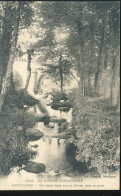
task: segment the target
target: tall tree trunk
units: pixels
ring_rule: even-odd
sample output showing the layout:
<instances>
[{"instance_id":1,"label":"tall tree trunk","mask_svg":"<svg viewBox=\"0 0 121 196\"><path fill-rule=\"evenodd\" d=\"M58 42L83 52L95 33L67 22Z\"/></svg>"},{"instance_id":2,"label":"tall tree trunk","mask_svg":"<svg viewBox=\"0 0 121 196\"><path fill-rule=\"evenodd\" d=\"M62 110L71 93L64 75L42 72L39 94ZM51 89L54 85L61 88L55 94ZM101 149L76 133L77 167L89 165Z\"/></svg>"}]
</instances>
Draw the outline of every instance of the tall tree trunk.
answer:
<instances>
[{"instance_id":1,"label":"tall tree trunk","mask_svg":"<svg viewBox=\"0 0 121 196\"><path fill-rule=\"evenodd\" d=\"M99 50L99 55L97 63L97 70L95 74L94 88L94 92L98 93L99 85L99 77L102 70L103 64L103 57L104 43L105 33L105 29L106 25L104 20L106 19L104 19L102 23L101 38L101 40Z\"/></svg>"},{"instance_id":2,"label":"tall tree trunk","mask_svg":"<svg viewBox=\"0 0 121 196\"><path fill-rule=\"evenodd\" d=\"M10 78L10 92L12 95L15 91L15 87L13 79L13 73L12 71Z\"/></svg>"},{"instance_id":3,"label":"tall tree trunk","mask_svg":"<svg viewBox=\"0 0 121 196\"><path fill-rule=\"evenodd\" d=\"M81 64L82 66L81 60L82 62L81 55L81 45L79 42L78 49L79 60L78 65L78 75L80 79L79 82L79 89L80 93L84 94L83 93L83 80L82 76L83 78L81 71Z\"/></svg>"},{"instance_id":4,"label":"tall tree trunk","mask_svg":"<svg viewBox=\"0 0 121 196\"><path fill-rule=\"evenodd\" d=\"M33 50L29 50L27 51L28 57L28 63L27 67L28 75L26 81L25 87L25 91L29 90L28 89L29 84L31 76L31 56L33 52Z\"/></svg>"},{"instance_id":5,"label":"tall tree trunk","mask_svg":"<svg viewBox=\"0 0 121 196\"><path fill-rule=\"evenodd\" d=\"M112 52L113 57L112 62L112 68L113 72L112 76L111 89L111 105L116 107L117 103L119 97L120 83L120 78L119 80L120 76L120 44L119 46L120 41L119 34L121 34L116 32L118 31L115 31L115 21L113 20L113 16L110 18L112 19L112 23L110 24L112 24L111 28L112 26L111 36ZM119 28L119 25L118 26Z\"/></svg>"},{"instance_id":6,"label":"tall tree trunk","mask_svg":"<svg viewBox=\"0 0 121 196\"><path fill-rule=\"evenodd\" d=\"M120 85L119 82L120 84L119 79L119 74L120 62L119 58L120 58L119 52L119 48L117 47L114 52L113 59L113 68L112 66L113 72L111 86L111 104L112 106L116 106L117 104L119 89L118 85L119 86Z\"/></svg>"},{"instance_id":7,"label":"tall tree trunk","mask_svg":"<svg viewBox=\"0 0 121 196\"><path fill-rule=\"evenodd\" d=\"M60 53L59 65L60 73L60 81L61 93L63 93L63 76L62 63L62 54Z\"/></svg>"},{"instance_id":8,"label":"tall tree trunk","mask_svg":"<svg viewBox=\"0 0 121 196\"><path fill-rule=\"evenodd\" d=\"M37 71L35 71L34 76L34 94L37 94L38 93L37 88Z\"/></svg>"},{"instance_id":9,"label":"tall tree trunk","mask_svg":"<svg viewBox=\"0 0 121 196\"><path fill-rule=\"evenodd\" d=\"M92 76L88 75L88 95L90 95L92 89L91 82L91 77Z\"/></svg>"},{"instance_id":10,"label":"tall tree trunk","mask_svg":"<svg viewBox=\"0 0 121 196\"><path fill-rule=\"evenodd\" d=\"M104 64L104 68L107 69L108 65L109 55L107 50L105 51Z\"/></svg>"},{"instance_id":11,"label":"tall tree trunk","mask_svg":"<svg viewBox=\"0 0 121 196\"><path fill-rule=\"evenodd\" d=\"M119 90L117 100L117 107L116 111L119 112L120 112L120 84L119 86Z\"/></svg>"},{"instance_id":12,"label":"tall tree trunk","mask_svg":"<svg viewBox=\"0 0 121 196\"><path fill-rule=\"evenodd\" d=\"M5 75L7 69L10 53L11 46L10 41L11 41L12 29L11 19L10 15L8 18L8 13L10 13L10 9L12 9L7 5L5 9L5 13L3 21L2 29L2 33L0 41L0 91L1 93L3 79Z\"/></svg>"},{"instance_id":13,"label":"tall tree trunk","mask_svg":"<svg viewBox=\"0 0 121 196\"><path fill-rule=\"evenodd\" d=\"M77 72L79 79L80 77L79 86L79 90L82 95L83 93L83 86L82 82L83 78L81 77L83 77L81 72L82 64L82 55L83 51L82 50L84 46L83 45L83 40L81 36L81 33L83 32L81 32L83 28L82 21L81 23L81 19L79 16L79 18L75 20L77 30L78 34L78 44L77 48L78 60L78 67Z\"/></svg>"},{"instance_id":14,"label":"tall tree trunk","mask_svg":"<svg viewBox=\"0 0 121 196\"><path fill-rule=\"evenodd\" d=\"M16 21L14 27L11 43L11 48L9 58L7 69L4 79L2 83L2 87L0 97L0 112L2 111L2 107L4 103L5 98L7 91L7 90L10 85L10 78L13 71L13 64L15 59L16 53L16 47L18 35L19 26L20 16L20 2L18 1L14 2L16 3Z\"/></svg>"}]
</instances>

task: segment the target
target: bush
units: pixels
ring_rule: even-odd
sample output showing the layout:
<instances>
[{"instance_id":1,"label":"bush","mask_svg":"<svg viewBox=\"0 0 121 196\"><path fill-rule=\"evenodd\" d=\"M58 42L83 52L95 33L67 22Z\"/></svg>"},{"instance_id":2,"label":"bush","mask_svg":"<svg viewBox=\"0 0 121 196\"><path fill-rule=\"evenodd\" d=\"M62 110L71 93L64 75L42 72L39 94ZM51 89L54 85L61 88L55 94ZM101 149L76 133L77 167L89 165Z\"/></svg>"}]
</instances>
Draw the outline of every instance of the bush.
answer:
<instances>
[{"instance_id":1,"label":"bush","mask_svg":"<svg viewBox=\"0 0 121 196\"><path fill-rule=\"evenodd\" d=\"M2 122L2 126L5 127L9 125L10 127L13 126L11 127L21 126L25 129L30 128L28 127L33 127L35 125L36 121L36 117L34 115L30 114L25 111L21 109L15 108L17 107L11 108L9 106L5 106L4 109L4 111L0 114L0 118Z\"/></svg>"},{"instance_id":2,"label":"bush","mask_svg":"<svg viewBox=\"0 0 121 196\"><path fill-rule=\"evenodd\" d=\"M25 160L29 160L32 156L32 152L28 149L27 144L25 140L24 136L22 132L18 132L13 128L9 126L9 122L7 126L6 124L6 128L3 128L1 124L0 125L1 128L0 133L0 175L6 175L10 173L12 169L12 167L17 166L21 166L23 161Z\"/></svg>"},{"instance_id":3,"label":"bush","mask_svg":"<svg viewBox=\"0 0 121 196\"><path fill-rule=\"evenodd\" d=\"M55 102L60 102L58 101L63 100L67 101L68 99L68 95L65 93L64 92L62 93L59 91L57 91L53 90L52 95L52 101Z\"/></svg>"},{"instance_id":4,"label":"bush","mask_svg":"<svg viewBox=\"0 0 121 196\"><path fill-rule=\"evenodd\" d=\"M28 113L21 109L15 108L10 108L9 106L5 106L4 109L4 110L0 115L0 175L6 174L4 175L6 175L10 173L13 166L21 166L23 161L26 160L28 160L34 155L32 151L29 150L27 146L27 142L25 139L24 135L24 131L26 128L33 127L35 124L36 119L35 119L33 115L28 114ZM24 130L18 131L17 128L19 125L23 127Z\"/></svg>"},{"instance_id":5,"label":"bush","mask_svg":"<svg viewBox=\"0 0 121 196\"><path fill-rule=\"evenodd\" d=\"M21 90L13 90L15 91L11 93L9 90L8 90L4 103L5 106L8 105L12 107L15 106L18 108L22 108L20 109L24 108L24 104L25 105L29 107L31 107L37 104L38 104L38 100L37 100L29 94L23 89L19 89Z\"/></svg>"}]
</instances>

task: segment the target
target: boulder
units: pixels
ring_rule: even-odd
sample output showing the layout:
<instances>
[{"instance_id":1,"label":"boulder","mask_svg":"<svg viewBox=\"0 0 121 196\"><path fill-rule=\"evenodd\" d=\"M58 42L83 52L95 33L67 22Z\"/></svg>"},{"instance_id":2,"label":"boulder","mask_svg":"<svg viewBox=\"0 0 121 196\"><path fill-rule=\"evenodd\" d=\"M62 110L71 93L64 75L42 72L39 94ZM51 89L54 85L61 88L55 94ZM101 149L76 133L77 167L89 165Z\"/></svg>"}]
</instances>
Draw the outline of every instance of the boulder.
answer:
<instances>
[{"instance_id":1,"label":"boulder","mask_svg":"<svg viewBox=\"0 0 121 196\"><path fill-rule=\"evenodd\" d=\"M59 123L63 123L67 121L67 120L63 118L59 118L55 117L57 118L50 118L50 122Z\"/></svg>"},{"instance_id":2,"label":"boulder","mask_svg":"<svg viewBox=\"0 0 121 196\"><path fill-rule=\"evenodd\" d=\"M67 110L67 107L69 111L71 107L72 107L70 103L66 101L62 102L54 102L51 104L51 108L55 110L60 110L61 107L66 107Z\"/></svg>"},{"instance_id":3,"label":"boulder","mask_svg":"<svg viewBox=\"0 0 121 196\"><path fill-rule=\"evenodd\" d=\"M43 135L43 134L40 130L33 128L28 128L27 130L26 128L25 135L27 137L33 138L32 137L36 139L37 137L37 139L42 137Z\"/></svg>"},{"instance_id":4,"label":"boulder","mask_svg":"<svg viewBox=\"0 0 121 196\"><path fill-rule=\"evenodd\" d=\"M35 173L40 173L45 172L45 170L46 166L42 163L37 163L32 161L28 161L28 162L25 167L23 167L24 170L28 172Z\"/></svg>"}]
</instances>

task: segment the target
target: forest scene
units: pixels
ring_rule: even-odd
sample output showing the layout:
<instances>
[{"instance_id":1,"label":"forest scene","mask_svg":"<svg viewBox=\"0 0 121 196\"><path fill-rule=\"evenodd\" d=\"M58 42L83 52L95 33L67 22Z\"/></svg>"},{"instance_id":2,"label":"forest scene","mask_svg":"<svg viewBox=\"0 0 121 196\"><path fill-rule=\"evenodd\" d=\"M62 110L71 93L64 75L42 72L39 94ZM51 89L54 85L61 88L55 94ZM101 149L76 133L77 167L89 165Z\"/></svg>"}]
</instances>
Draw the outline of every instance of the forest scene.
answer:
<instances>
[{"instance_id":1,"label":"forest scene","mask_svg":"<svg viewBox=\"0 0 121 196\"><path fill-rule=\"evenodd\" d=\"M120 6L118 1L15 1L0 1L0 178L9 177L13 175L21 177L31 174L41 177L68 178L75 178L81 176L91 177L106 174L118 174L120 166L120 38L120 26L119 24Z\"/></svg>"}]
</instances>

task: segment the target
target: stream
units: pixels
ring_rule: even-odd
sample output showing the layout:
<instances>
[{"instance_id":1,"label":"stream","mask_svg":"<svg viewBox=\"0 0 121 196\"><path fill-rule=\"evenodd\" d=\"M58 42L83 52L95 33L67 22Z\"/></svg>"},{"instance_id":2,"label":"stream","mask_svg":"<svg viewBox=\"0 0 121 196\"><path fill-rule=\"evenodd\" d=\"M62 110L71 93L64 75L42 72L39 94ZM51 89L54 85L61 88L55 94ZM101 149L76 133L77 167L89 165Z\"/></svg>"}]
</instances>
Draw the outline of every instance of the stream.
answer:
<instances>
[{"instance_id":1,"label":"stream","mask_svg":"<svg viewBox=\"0 0 121 196\"><path fill-rule=\"evenodd\" d=\"M71 153L72 148L71 150L70 148L70 156L66 151L66 146L67 144L66 139L61 139L54 137L58 132L58 127L59 129L58 123L52 123L51 121L50 127L46 126L45 126L43 122L39 122L38 124L37 122L34 128L38 129L42 132L43 132L44 136L39 139L35 141L29 141L28 146L30 149L37 152L37 155L29 161L33 161L37 163L42 163L46 165L46 169L45 172L39 173L38 174L25 171L25 170L18 168L20 167L15 167L9 175L7 176L2 177L1 180L5 179L4 180L4 182L8 184L16 179L16 182L23 182L26 178L30 179L47 178L68 178L80 175L74 168L73 166L73 162L74 158L72 158ZM46 105L47 110L51 116L55 116L60 118L64 118L67 120L68 124L68 129L71 125L72 115L72 108L68 113L66 112L62 112L55 110L51 109L51 107ZM36 109L32 107L30 111L36 111L36 114L42 114L36 106Z\"/></svg>"}]
</instances>

